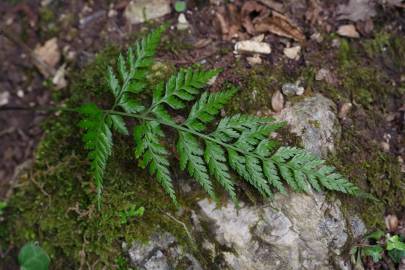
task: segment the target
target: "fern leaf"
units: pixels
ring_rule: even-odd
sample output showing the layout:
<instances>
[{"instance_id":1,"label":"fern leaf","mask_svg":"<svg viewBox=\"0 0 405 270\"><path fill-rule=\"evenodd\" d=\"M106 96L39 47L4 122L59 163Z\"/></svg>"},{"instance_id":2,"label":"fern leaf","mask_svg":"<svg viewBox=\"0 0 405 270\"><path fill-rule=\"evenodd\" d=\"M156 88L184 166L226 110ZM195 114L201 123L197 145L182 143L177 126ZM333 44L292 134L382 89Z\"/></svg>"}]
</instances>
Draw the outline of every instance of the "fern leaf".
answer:
<instances>
[{"instance_id":1,"label":"fern leaf","mask_svg":"<svg viewBox=\"0 0 405 270\"><path fill-rule=\"evenodd\" d=\"M219 70L199 71L192 71L191 69L179 71L176 75L172 75L169 79L165 86L165 93L159 100L155 100L155 103L151 106L156 106L161 103L165 103L174 109L181 109L185 107L185 102L189 101L194 100L196 96L200 91L208 82L208 81L219 73Z\"/></svg>"},{"instance_id":2,"label":"fern leaf","mask_svg":"<svg viewBox=\"0 0 405 270\"><path fill-rule=\"evenodd\" d=\"M234 202L237 203L237 201L234 184L231 178L228 167L226 163L226 156L224 150L218 145L212 142L205 140L206 147L204 153L204 157L205 161L208 165L209 173L215 177L218 182L222 185L225 190L229 195Z\"/></svg>"},{"instance_id":3,"label":"fern leaf","mask_svg":"<svg viewBox=\"0 0 405 270\"><path fill-rule=\"evenodd\" d=\"M83 139L86 148L89 150L88 157L91 163L91 174L95 182L96 186L98 202L100 203L101 199L101 193L102 189L103 177L108 158L111 154L112 146L113 144L111 131L105 120L105 114L94 104L87 104L80 107L79 112L83 118L78 125L86 130Z\"/></svg>"},{"instance_id":4,"label":"fern leaf","mask_svg":"<svg viewBox=\"0 0 405 270\"><path fill-rule=\"evenodd\" d=\"M232 88L226 91L222 91L215 93L210 93L206 92L202 94L199 100L194 104L186 121L185 125L193 129L198 131L202 131L206 128L206 124L212 121L222 108L226 104L227 104L237 91L237 88Z\"/></svg>"},{"instance_id":5,"label":"fern leaf","mask_svg":"<svg viewBox=\"0 0 405 270\"><path fill-rule=\"evenodd\" d=\"M234 139L238 139L241 133L247 130L252 129L257 127L257 126L270 124L274 122L274 119L270 117L259 117L255 116L247 115L236 114L236 115L230 117L226 117L221 120L218 125L215 131L210 134L213 137L224 142L228 142ZM277 123L281 126L284 125L284 122Z\"/></svg>"},{"instance_id":6,"label":"fern leaf","mask_svg":"<svg viewBox=\"0 0 405 270\"><path fill-rule=\"evenodd\" d=\"M162 186L165 191L177 205L177 202L169 169L170 165L167 157L168 153L164 146L160 142L160 138L164 135L158 123L154 121L149 121L137 126L134 129L134 138L136 146L135 149L135 157L140 160L138 165L142 168L149 167L149 172L152 176L155 175L157 180Z\"/></svg>"},{"instance_id":7,"label":"fern leaf","mask_svg":"<svg viewBox=\"0 0 405 270\"><path fill-rule=\"evenodd\" d=\"M189 133L179 132L179 136L176 148L179 154L180 160L180 167L183 171L187 168L189 174L196 179L196 180L210 196L212 198L216 201L216 197L213 191L212 184L209 177L207 167L204 161L203 156L203 152L196 138Z\"/></svg>"},{"instance_id":8,"label":"fern leaf","mask_svg":"<svg viewBox=\"0 0 405 270\"><path fill-rule=\"evenodd\" d=\"M107 120L106 120L109 126L118 132L123 135L128 135L129 133L125 123L122 117L118 115L107 115Z\"/></svg>"},{"instance_id":9,"label":"fern leaf","mask_svg":"<svg viewBox=\"0 0 405 270\"><path fill-rule=\"evenodd\" d=\"M264 178L262 174L262 170L260 169L259 162L256 158L250 156L246 157L242 156L232 149L227 148L228 158L230 166L244 179L250 183L254 187L265 197L271 196L271 192L266 180Z\"/></svg>"},{"instance_id":10,"label":"fern leaf","mask_svg":"<svg viewBox=\"0 0 405 270\"><path fill-rule=\"evenodd\" d=\"M263 172L268 181L269 184L277 189L279 192L283 194L287 194L287 193L279 176L279 174L276 167L273 162L269 161L271 160L265 160L263 164Z\"/></svg>"}]
</instances>

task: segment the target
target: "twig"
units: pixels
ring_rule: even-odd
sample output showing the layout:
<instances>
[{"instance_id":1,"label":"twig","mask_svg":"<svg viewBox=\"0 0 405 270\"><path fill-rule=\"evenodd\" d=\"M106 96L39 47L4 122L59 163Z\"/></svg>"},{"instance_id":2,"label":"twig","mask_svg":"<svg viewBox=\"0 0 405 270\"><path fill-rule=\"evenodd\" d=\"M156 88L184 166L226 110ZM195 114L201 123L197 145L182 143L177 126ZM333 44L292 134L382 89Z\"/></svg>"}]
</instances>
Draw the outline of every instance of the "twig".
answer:
<instances>
[{"instance_id":1,"label":"twig","mask_svg":"<svg viewBox=\"0 0 405 270\"><path fill-rule=\"evenodd\" d=\"M194 239L191 234L189 230L188 229L187 225L183 222L176 218L170 214L166 212L164 212L161 210L160 210L162 213L177 223L183 226L184 229L187 235L190 239L192 244L194 245L195 243Z\"/></svg>"}]
</instances>

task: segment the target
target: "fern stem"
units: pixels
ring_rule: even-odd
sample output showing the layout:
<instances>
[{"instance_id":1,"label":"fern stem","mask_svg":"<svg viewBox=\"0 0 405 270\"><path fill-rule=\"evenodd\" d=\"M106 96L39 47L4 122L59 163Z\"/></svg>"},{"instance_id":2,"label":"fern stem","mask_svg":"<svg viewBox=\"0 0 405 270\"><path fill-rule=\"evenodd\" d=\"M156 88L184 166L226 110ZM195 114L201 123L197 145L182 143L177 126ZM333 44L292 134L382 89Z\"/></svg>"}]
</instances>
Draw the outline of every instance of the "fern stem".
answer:
<instances>
[{"instance_id":1,"label":"fern stem","mask_svg":"<svg viewBox=\"0 0 405 270\"><path fill-rule=\"evenodd\" d=\"M184 126L173 123L168 122L155 118L147 116L143 114L138 114L122 112L110 110L104 112L108 114L112 114L135 118L146 121L154 121L166 126L185 132L192 134L206 140L213 142L226 148L228 148L243 154L249 156L257 158L261 160L267 160L259 155L254 153L245 151L242 149L227 143L225 143L210 136L199 132ZM282 164L292 169L296 169L296 168L287 164ZM276 160L272 160L275 164L281 164Z\"/></svg>"}]
</instances>

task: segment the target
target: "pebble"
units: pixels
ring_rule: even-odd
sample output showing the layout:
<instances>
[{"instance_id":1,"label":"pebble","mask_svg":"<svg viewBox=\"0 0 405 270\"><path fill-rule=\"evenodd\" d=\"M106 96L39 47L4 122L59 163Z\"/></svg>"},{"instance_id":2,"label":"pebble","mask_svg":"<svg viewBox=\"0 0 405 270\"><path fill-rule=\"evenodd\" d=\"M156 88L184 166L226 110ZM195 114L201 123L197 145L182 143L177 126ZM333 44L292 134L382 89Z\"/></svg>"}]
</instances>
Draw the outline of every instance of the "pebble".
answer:
<instances>
[{"instance_id":1,"label":"pebble","mask_svg":"<svg viewBox=\"0 0 405 270\"><path fill-rule=\"evenodd\" d=\"M10 96L9 92L1 92L0 95L0 106L3 106L8 104L9 102Z\"/></svg>"},{"instance_id":2,"label":"pebble","mask_svg":"<svg viewBox=\"0 0 405 270\"><path fill-rule=\"evenodd\" d=\"M347 103L343 103L341 107L340 108L338 115L338 116L340 119L344 119L348 116L347 115L350 111L353 105L352 103L348 102Z\"/></svg>"},{"instance_id":3,"label":"pebble","mask_svg":"<svg viewBox=\"0 0 405 270\"><path fill-rule=\"evenodd\" d=\"M284 51L283 49L284 54L287 58L295 60L299 60L300 56L301 46L297 45L299 46L295 46L288 48L284 48Z\"/></svg>"},{"instance_id":4,"label":"pebble","mask_svg":"<svg viewBox=\"0 0 405 270\"><path fill-rule=\"evenodd\" d=\"M246 58L249 64L252 66L257 64L261 64L262 63L262 59L261 59L259 54L255 54L251 57L248 57Z\"/></svg>"},{"instance_id":5,"label":"pebble","mask_svg":"<svg viewBox=\"0 0 405 270\"><path fill-rule=\"evenodd\" d=\"M124 14L125 18L132 24L137 24L145 22L145 20L155 19L166 15L171 13L170 0L131 0L125 9Z\"/></svg>"},{"instance_id":6,"label":"pebble","mask_svg":"<svg viewBox=\"0 0 405 270\"><path fill-rule=\"evenodd\" d=\"M177 23L176 28L181 31L183 30L187 30L190 26L188 20L187 22L186 16L182 13L181 13L178 18L178 22Z\"/></svg>"},{"instance_id":7,"label":"pebble","mask_svg":"<svg viewBox=\"0 0 405 270\"><path fill-rule=\"evenodd\" d=\"M25 95L23 90L19 89L17 92L17 96L20 98L23 98L24 96Z\"/></svg>"},{"instance_id":8,"label":"pebble","mask_svg":"<svg viewBox=\"0 0 405 270\"><path fill-rule=\"evenodd\" d=\"M355 27L353 24L349 24L347 25L343 25L339 27L337 33L341 36L352 38L359 38L360 36Z\"/></svg>"},{"instance_id":9,"label":"pebble","mask_svg":"<svg viewBox=\"0 0 405 270\"><path fill-rule=\"evenodd\" d=\"M235 50L237 53L242 52L247 52L259 54L270 54L271 52L271 48L269 44L264 42L261 42L253 40L243 40L245 41L240 41L235 44Z\"/></svg>"},{"instance_id":10,"label":"pebble","mask_svg":"<svg viewBox=\"0 0 405 270\"><path fill-rule=\"evenodd\" d=\"M271 105L274 111L276 112L280 112L284 107L284 98L283 94L279 91L276 91L273 95L271 101Z\"/></svg>"},{"instance_id":11,"label":"pebble","mask_svg":"<svg viewBox=\"0 0 405 270\"><path fill-rule=\"evenodd\" d=\"M286 83L282 85L282 93L287 96L292 96L296 95L299 96L303 95L305 90L304 87L298 85L300 84L297 83Z\"/></svg>"}]
</instances>

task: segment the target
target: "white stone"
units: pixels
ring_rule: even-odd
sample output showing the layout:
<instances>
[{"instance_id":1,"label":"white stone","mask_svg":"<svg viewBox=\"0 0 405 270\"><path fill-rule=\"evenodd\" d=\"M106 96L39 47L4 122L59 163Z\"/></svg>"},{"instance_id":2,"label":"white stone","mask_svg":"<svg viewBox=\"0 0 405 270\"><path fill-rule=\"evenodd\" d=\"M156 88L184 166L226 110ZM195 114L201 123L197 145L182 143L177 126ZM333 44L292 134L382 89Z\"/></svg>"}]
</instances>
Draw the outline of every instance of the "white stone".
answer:
<instances>
[{"instance_id":1,"label":"white stone","mask_svg":"<svg viewBox=\"0 0 405 270\"><path fill-rule=\"evenodd\" d=\"M155 19L166 15L171 12L170 1L166 0L132 0L127 6L124 12L124 17L132 24L137 24L145 22L146 20Z\"/></svg>"},{"instance_id":2,"label":"white stone","mask_svg":"<svg viewBox=\"0 0 405 270\"><path fill-rule=\"evenodd\" d=\"M301 57L300 56L301 46L295 46L288 48L284 48L283 52L286 57L290 59L297 60Z\"/></svg>"},{"instance_id":3,"label":"white stone","mask_svg":"<svg viewBox=\"0 0 405 270\"><path fill-rule=\"evenodd\" d=\"M5 91L6 92L1 92L0 95L0 106L3 106L8 104L9 102L10 97L10 93Z\"/></svg>"},{"instance_id":4,"label":"white stone","mask_svg":"<svg viewBox=\"0 0 405 270\"><path fill-rule=\"evenodd\" d=\"M237 53L244 52L254 53L263 54L270 54L271 52L271 48L269 44L264 42L260 42L252 40L243 40L245 41L240 41L235 44L235 50Z\"/></svg>"},{"instance_id":5,"label":"white stone","mask_svg":"<svg viewBox=\"0 0 405 270\"><path fill-rule=\"evenodd\" d=\"M178 22L176 26L178 30L185 30L189 28L190 27L189 23L186 18L186 16L182 13L181 13L178 18Z\"/></svg>"}]
</instances>

